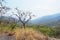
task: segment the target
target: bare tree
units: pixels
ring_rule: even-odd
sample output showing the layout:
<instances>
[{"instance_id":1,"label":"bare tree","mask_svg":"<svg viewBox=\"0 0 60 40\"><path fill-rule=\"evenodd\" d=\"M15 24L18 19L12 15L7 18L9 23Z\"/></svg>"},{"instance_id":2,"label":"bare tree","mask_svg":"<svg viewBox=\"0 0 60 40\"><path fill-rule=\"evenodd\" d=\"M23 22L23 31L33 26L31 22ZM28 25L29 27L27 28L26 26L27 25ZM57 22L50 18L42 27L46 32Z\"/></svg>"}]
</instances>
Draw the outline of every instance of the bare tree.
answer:
<instances>
[{"instance_id":1,"label":"bare tree","mask_svg":"<svg viewBox=\"0 0 60 40\"><path fill-rule=\"evenodd\" d=\"M7 3L6 2L5 0L0 0L0 6L3 6L3 2Z\"/></svg>"},{"instance_id":2,"label":"bare tree","mask_svg":"<svg viewBox=\"0 0 60 40\"><path fill-rule=\"evenodd\" d=\"M0 14L1 20L4 13L5 14L9 9L10 11L10 8L9 7L5 7L7 6L3 4L3 2L6 3L5 0L0 0Z\"/></svg>"},{"instance_id":3,"label":"bare tree","mask_svg":"<svg viewBox=\"0 0 60 40\"><path fill-rule=\"evenodd\" d=\"M16 9L17 13L13 15L16 15L14 16L18 17L20 23L21 22L23 25L25 29L25 27L26 23L31 20L33 15L32 16L31 12L23 12L17 8Z\"/></svg>"},{"instance_id":4,"label":"bare tree","mask_svg":"<svg viewBox=\"0 0 60 40\"><path fill-rule=\"evenodd\" d=\"M0 25L2 22L2 17L4 13L5 15L8 11L9 10L11 9L5 5L3 4L6 3L5 0L0 0ZM1 34L2 32L2 26L1 28Z\"/></svg>"}]
</instances>

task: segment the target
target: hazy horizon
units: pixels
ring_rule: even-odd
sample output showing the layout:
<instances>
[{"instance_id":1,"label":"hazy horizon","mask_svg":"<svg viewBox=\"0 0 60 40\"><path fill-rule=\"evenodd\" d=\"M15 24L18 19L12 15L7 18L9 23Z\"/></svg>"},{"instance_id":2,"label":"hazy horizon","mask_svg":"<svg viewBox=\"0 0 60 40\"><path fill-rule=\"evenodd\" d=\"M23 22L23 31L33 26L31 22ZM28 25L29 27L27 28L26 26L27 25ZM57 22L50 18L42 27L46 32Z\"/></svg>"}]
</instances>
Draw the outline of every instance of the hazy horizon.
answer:
<instances>
[{"instance_id":1,"label":"hazy horizon","mask_svg":"<svg viewBox=\"0 0 60 40\"><path fill-rule=\"evenodd\" d=\"M32 12L35 16L36 15L37 16L33 18L33 19L44 16L48 15L52 15L55 14L60 13L60 0L6 0L7 2L7 4L5 4L12 8L14 8L18 7L20 10Z\"/></svg>"}]
</instances>

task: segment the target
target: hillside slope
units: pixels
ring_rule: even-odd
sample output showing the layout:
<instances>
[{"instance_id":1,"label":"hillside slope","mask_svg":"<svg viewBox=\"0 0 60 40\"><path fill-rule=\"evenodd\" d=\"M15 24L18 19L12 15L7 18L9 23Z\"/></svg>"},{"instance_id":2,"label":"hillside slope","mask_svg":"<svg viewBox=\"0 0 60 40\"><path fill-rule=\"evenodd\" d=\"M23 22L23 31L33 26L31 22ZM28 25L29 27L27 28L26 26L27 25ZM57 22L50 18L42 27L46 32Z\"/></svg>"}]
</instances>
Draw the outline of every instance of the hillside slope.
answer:
<instances>
[{"instance_id":1,"label":"hillside slope","mask_svg":"<svg viewBox=\"0 0 60 40\"><path fill-rule=\"evenodd\" d=\"M57 26L55 25L60 25L60 13L57 13L57 14L46 16L41 17L43 18L38 18L34 20L33 19L31 23L34 24L39 24L40 26L40 24L44 25L55 26L53 25Z\"/></svg>"}]
</instances>

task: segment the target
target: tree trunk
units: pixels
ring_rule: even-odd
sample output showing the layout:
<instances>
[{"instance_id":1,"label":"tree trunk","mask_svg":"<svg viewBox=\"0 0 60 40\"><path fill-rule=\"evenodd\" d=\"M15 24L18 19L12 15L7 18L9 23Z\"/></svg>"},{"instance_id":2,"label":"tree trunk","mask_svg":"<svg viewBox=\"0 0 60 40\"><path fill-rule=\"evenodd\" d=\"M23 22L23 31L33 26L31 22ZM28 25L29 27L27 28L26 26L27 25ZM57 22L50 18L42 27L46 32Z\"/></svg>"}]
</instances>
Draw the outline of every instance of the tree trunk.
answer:
<instances>
[{"instance_id":1,"label":"tree trunk","mask_svg":"<svg viewBox=\"0 0 60 40\"><path fill-rule=\"evenodd\" d=\"M25 23L23 23L23 26L25 30Z\"/></svg>"}]
</instances>

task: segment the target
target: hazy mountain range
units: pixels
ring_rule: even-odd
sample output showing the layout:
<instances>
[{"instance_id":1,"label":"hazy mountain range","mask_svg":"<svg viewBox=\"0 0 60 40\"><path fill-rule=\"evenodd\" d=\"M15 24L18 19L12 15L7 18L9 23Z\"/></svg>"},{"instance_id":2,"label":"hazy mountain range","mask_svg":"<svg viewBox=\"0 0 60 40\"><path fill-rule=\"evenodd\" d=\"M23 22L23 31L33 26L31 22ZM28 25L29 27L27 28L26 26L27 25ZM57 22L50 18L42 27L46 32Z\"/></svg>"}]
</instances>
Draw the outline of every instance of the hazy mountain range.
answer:
<instances>
[{"instance_id":1,"label":"hazy mountain range","mask_svg":"<svg viewBox=\"0 0 60 40\"><path fill-rule=\"evenodd\" d=\"M44 25L52 26L56 26L59 25L60 27L60 13L58 13L56 14L51 15L40 17L42 18L38 18L31 21L32 24Z\"/></svg>"},{"instance_id":2,"label":"hazy mountain range","mask_svg":"<svg viewBox=\"0 0 60 40\"><path fill-rule=\"evenodd\" d=\"M43 17L32 20L28 23L33 24L37 25L35 24L40 25L41 25L54 26L60 26L60 13L58 13L53 15L43 16ZM18 20L16 18L10 17L2 16L2 21L6 21L17 22ZM0 19L1 21L1 16Z\"/></svg>"},{"instance_id":3,"label":"hazy mountain range","mask_svg":"<svg viewBox=\"0 0 60 40\"><path fill-rule=\"evenodd\" d=\"M19 21L15 18L7 16L2 16L1 18L0 16L0 20L8 22L15 22Z\"/></svg>"}]
</instances>

